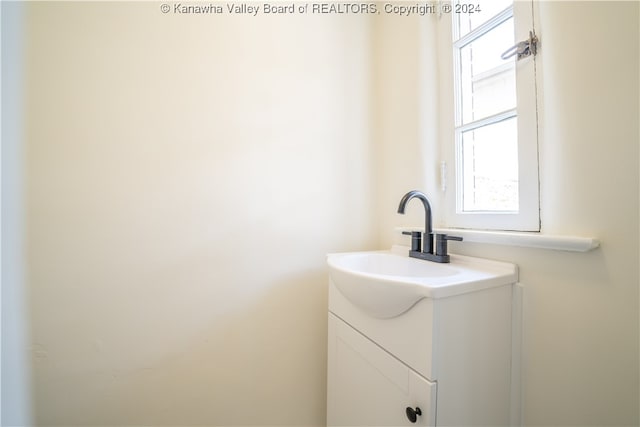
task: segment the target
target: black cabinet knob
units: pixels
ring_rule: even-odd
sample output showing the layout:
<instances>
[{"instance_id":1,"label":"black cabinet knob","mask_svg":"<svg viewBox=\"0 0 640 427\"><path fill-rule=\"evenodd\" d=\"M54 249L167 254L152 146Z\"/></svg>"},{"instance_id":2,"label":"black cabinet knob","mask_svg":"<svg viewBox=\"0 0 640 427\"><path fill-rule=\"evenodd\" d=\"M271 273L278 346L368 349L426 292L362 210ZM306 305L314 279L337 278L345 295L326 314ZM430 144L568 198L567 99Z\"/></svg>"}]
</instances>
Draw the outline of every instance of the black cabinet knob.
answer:
<instances>
[{"instance_id":1,"label":"black cabinet knob","mask_svg":"<svg viewBox=\"0 0 640 427\"><path fill-rule=\"evenodd\" d=\"M412 423L416 423L417 419L418 416L422 415L421 409L418 406L414 409L410 407L406 407L406 415L410 422Z\"/></svg>"}]
</instances>

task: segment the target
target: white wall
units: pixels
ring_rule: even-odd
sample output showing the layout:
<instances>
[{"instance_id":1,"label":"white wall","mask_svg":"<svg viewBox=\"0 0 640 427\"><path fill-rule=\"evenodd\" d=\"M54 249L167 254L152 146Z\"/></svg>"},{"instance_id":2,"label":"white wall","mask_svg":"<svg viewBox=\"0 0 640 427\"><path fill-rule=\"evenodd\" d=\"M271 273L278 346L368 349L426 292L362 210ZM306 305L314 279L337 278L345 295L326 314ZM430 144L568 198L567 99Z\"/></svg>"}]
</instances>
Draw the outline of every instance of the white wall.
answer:
<instances>
[{"instance_id":1,"label":"white wall","mask_svg":"<svg viewBox=\"0 0 640 427\"><path fill-rule=\"evenodd\" d=\"M527 347L525 416L528 424L637 425L639 421L638 315L639 279L637 264L640 257L638 231L640 214L638 197L639 101L640 8L638 2L542 2L540 6L540 32L545 38L541 61L542 85L544 90L541 145L541 198L543 231L550 233L593 236L601 240L602 248L589 254L542 254L523 264L523 280L528 286L526 343Z\"/></svg>"},{"instance_id":2,"label":"white wall","mask_svg":"<svg viewBox=\"0 0 640 427\"><path fill-rule=\"evenodd\" d=\"M301 17L181 16L161 13L156 2L43 2L28 4L27 93L28 248L30 304L32 308L35 416L40 425L323 425L325 416L327 252L375 248L373 202L370 91L370 24L364 17Z\"/></svg>"},{"instance_id":3,"label":"white wall","mask_svg":"<svg viewBox=\"0 0 640 427\"><path fill-rule=\"evenodd\" d=\"M373 69L375 102L373 139L376 145L376 189L377 215L376 222L380 231L381 240L380 248L388 248L390 244L390 234L397 225L415 225L424 226L424 212L421 203L413 202L407 207L406 215L397 215L397 209L401 198L408 190L421 189L431 195L438 194L438 146L435 142L438 134L438 80L436 35L433 14L425 17L412 16L380 15L375 21L374 43L375 47L375 65ZM433 207L437 207L438 200L430 196Z\"/></svg>"},{"instance_id":4,"label":"white wall","mask_svg":"<svg viewBox=\"0 0 640 427\"><path fill-rule=\"evenodd\" d=\"M639 421L639 278L638 269L639 249L638 164L639 128L639 6L637 2L550 2L539 2L538 26L541 45L539 74L542 81L540 160L542 226L545 233L574 235L600 238L602 247L586 254L467 243L452 243L451 250L460 253L514 262L520 266L520 277L525 286L524 425L637 425ZM402 195L399 185L415 185L401 165L385 171L385 179L393 182L384 186L387 199L398 200ZM407 122L388 119L389 133L419 128L413 105L420 94L406 92L407 99L396 103L406 105ZM397 240L392 227L406 224L406 218L390 216L391 223L381 222L382 247ZM400 79L414 63L407 57L387 65L387 77ZM401 155L409 160L421 157L418 141L407 145ZM414 181L419 174L433 175L434 158L424 157L424 171L411 171ZM416 48L417 39L410 37L396 43ZM422 226L422 217L417 215L411 225ZM390 138L385 141L387 151L392 151ZM433 183L422 183L428 192ZM436 207L440 198L432 192Z\"/></svg>"}]
</instances>

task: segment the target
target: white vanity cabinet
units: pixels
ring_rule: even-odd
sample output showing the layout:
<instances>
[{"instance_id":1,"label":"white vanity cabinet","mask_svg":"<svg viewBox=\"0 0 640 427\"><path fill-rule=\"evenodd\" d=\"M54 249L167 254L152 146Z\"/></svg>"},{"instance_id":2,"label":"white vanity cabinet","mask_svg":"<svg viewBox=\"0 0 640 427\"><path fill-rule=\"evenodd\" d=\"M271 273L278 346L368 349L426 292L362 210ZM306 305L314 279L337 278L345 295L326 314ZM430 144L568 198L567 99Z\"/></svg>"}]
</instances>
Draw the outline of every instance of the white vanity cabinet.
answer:
<instances>
[{"instance_id":1,"label":"white vanity cabinet","mask_svg":"<svg viewBox=\"0 0 640 427\"><path fill-rule=\"evenodd\" d=\"M425 426L516 425L519 419L517 360L517 323L514 319L516 287L513 283L495 286L440 298L423 297L406 311L394 317L381 318L373 316L344 295L331 279L329 285L327 426ZM410 418L415 413L415 422Z\"/></svg>"},{"instance_id":2,"label":"white vanity cabinet","mask_svg":"<svg viewBox=\"0 0 640 427\"><path fill-rule=\"evenodd\" d=\"M341 320L330 312L329 317L329 376L328 425L335 426L399 426L411 424L406 414L406 408L414 409L419 408L420 413L414 425L435 426L436 384L426 379Z\"/></svg>"}]
</instances>

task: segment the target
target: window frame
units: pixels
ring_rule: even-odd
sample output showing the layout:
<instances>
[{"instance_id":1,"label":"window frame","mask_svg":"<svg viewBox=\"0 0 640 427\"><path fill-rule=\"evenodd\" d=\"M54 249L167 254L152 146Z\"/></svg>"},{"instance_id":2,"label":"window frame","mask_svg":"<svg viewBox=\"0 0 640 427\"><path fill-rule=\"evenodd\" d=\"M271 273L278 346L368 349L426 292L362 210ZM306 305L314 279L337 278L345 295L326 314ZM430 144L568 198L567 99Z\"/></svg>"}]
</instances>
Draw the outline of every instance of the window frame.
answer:
<instances>
[{"instance_id":1,"label":"window frame","mask_svg":"<svg viewBox=\"0 0 640 427\"><path fill-rule=\"evenodd\" d=\"M469 124L462 125L458 103L462 83L454 77L459 69L459 49L466 45L471 33L459 38L456 26L453 22L455 17L444 15L441 21L449 21L447 25L442 25L440 30L445 32L444 39L449 40L447 52L441 52L440 57L452 67L447 78L442 79L443 86L441 96L448 97L449 101L441 102L441 111L452 111L451 117L444 120L446 124L442 127L441 142L442 157L446 165L452 165L443 174L443 179L447 180L453 176L454 186L443 182L445 211L444 222L447 228L467 228L483 230L518 231L530 231L537 232L541 231L539 182L538 118L536 68L536 57L532 55L521 60L515 61L517 105L515 110L510 110L493 115L483 120L498 122L512 116L513 111L517 113L518 145L518 181L519 208L517 212L476 211L472 212L463 212L461 206L463 175L460 152L462 131L469 129ZM530 0L525 1L515 0L512 7L507 8L478 27L485 33L513 16L515 42L528 39L530 30L535 31L534 20L534 2ZM441 76L447 76L446 70L441 70ZM505 50L511 46L506 44ZM449 102L453 103L449 109Z\"/></svg>"}]
</instances>

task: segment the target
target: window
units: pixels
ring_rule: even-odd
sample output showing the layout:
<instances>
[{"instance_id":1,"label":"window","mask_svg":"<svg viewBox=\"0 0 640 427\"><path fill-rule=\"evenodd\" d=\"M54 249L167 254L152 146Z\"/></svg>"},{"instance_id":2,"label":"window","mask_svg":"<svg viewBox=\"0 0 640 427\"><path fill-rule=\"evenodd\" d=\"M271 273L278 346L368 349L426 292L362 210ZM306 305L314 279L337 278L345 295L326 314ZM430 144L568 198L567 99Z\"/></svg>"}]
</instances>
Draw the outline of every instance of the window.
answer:
<instances>
[{"instance_id":1,"label":"window","mask_svg":"<svg viewBox=\"0 0 640 427\"><path fill-rule=\"evenodd\" d=\"M453 76L450 93L454 99L454 114L452 132L443 139L448 165L453 164L455 169L455 183L445 195L447 210L447 226L468 228L531 231L540 231L539 206L536 90L534 55L518 59L517 55L506 57L517 49L509 49L519 41L529 39L529 31L533 31L532 3L528 1L488 0L466 4L455 0L452 6L452 23L451 28Z\"/></svg>"}]
</instances>

